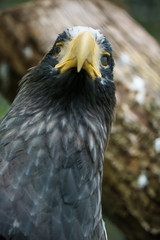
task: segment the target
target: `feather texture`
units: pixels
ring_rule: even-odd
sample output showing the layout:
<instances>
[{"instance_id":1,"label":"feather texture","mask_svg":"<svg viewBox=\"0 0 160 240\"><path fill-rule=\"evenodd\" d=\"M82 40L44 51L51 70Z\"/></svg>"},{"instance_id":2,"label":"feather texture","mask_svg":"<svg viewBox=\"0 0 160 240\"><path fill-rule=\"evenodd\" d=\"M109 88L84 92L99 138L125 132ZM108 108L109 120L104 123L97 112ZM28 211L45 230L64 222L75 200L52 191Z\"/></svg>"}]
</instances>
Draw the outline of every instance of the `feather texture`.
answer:
<instances>
[{"instance_id":1,"label":"feather texture","mask_svg":"<svg viewBox=\"0 0 160 240\"><path fill-rule=\"evenodd\" d=\"M113 81L108 81L102 85L99 79L91 80L84 70L79 74L73 69L69 70L61 76L57 70L53 68L57 61L50 51L39 65L30 72L23 78L20 91L7 114L0 120L0 235L6 239L23 240L57 240L106 240L106 235L104 225L102 218L101 199L102 172L103 170L103 154L108 140L115 102L115 90ZM112 80L112 66L109 73ZM63 40L63 33L61 36Z\"/></svg>"}]
</instances>

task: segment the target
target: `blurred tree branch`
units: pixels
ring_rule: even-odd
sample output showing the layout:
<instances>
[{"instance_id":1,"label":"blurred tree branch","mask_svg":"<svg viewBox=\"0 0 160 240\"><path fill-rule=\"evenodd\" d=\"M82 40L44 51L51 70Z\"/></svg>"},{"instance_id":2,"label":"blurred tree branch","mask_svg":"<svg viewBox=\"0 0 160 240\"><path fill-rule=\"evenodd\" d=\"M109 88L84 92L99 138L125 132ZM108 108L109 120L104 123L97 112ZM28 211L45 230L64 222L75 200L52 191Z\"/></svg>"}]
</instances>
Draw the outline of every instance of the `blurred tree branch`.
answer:
<instances>
[{"instance_id":1,"label":"blurred tree branch","mask_svg":"<svg viewBox=\"0 0 160 240\"><path fill-rule=\"evenodd\" d=\"M41 58L51 47L58 33L62 31L67 27L75 25L87 25L96 28L100 28L108 38L112 44L116 61L115 74L115 80L117 88L117 103L116 120L112 129L112 134L109 147L105 155L103 193L103 208L107 214L125 233L129 240L156 240L160 239L160 148L160 131L159 127L160 119L160 57L160 48L156 41L123 10L104 0L83 1L50 0L42 1L32 2L10 9L5 10L0 13L0 90L9 101L13 100L17 92L18 81L26 72L29 67L36 65Z\"/></svg>"}]
</instances>

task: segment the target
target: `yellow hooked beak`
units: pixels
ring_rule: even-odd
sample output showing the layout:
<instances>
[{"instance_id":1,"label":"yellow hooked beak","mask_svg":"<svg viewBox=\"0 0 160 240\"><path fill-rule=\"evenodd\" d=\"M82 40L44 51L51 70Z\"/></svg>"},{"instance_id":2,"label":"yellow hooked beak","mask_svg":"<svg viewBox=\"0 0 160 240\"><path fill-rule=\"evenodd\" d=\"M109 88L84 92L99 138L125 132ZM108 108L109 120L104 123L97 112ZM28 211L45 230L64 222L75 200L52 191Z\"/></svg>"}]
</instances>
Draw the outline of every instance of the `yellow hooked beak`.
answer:
<instances>
[{"instance_id":1,"label":"yellow hooked beak","mask_svg":"<svg viewBox=\"0 0 160 240\"><path fill-rule=\"evenodd\" d=\"M95 41L95 40L90 32L86 31L85 31L81 33L73 40L72 40L65 54L60 63L55 66L55 68L60 68L60 73L64 73L66 71L74 67L77 67L77 72L80 72L82 68L83 69L86 70L90 77L94 80L96 76L101 77L101 74L98 69L98 52L99 48Z\"/></svg>"}]
</instances>

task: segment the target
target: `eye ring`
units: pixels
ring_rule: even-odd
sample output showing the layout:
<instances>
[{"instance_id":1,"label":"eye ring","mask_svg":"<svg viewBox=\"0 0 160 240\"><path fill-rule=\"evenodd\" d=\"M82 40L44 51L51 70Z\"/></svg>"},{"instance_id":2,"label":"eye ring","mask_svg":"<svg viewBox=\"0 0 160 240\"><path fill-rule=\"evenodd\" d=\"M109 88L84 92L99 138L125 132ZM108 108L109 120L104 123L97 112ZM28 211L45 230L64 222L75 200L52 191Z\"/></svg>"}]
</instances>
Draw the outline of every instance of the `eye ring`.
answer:
<instances>
[{"instance_id":1,"label":"eye ring","mask_svg":"<svg viewBox=\"0 0 160 240\"><path fill-rule=\"evenodd\" d=\"M54 50L54 53L52 54L57 55L61 52L61 47L60 46L56 46Z\"/></svg>"},{"instance_id":2,"label":"eye ring","mask_svg":"<svg viewBox=\"0 0 160 240\"><path fill-rule=\"evenodd\" d=\"M107 65L108 67L109 59L109 55L107 54L103 54L101 57L101 62L102 66L106 67Z\"/></svg>"},{"instance_id":3,"label":"eye ring","mask_svg":"<svg viewBox=\"0 0 160 240\"><path fill-rule=\"evenodd\" d=\"M58 44L57 42L54 50L53 55L57 56L61 51L61 49L64 44L63 42L58 42Z\"/></svg>"},{"instance_id":4,"label":"eye ring","mask_svg":"<svg viewBox=\"0 0 160 240\"><path fill-rule=\"evenodd\" d=\"M101 57L101 63L103 67L104 67L108 66L110 55L110 53L106 51L104 51Z\"/></svg>"}]
</instances>

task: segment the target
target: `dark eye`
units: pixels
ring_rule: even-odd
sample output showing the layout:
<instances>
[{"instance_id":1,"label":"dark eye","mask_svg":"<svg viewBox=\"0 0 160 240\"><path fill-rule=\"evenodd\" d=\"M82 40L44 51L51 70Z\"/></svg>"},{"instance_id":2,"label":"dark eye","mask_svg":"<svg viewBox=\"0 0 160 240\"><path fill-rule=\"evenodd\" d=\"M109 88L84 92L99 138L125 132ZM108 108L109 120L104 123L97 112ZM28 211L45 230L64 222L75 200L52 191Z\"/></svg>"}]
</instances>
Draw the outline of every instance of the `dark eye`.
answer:
<instances>
[{"instance_id":1,"label":"dark eye","mask_svg":"<svg viewBox=\"0 0 160 240\"><path fill-rule=\"evenodd\" d=\"M61 51L61 46L56 46L53 53L54 55L58 55Z\"/></svg>"},{"instance_id":2,"label":"dark eye","mask_svg":"<svg viewBox=\"0 0 160 240\"><path fill-rule=\"evenodd\" d=\"M61 49L64 44L64 42L57 42L55 47L54 50L53 54L56 56L61 52Z\"/></svg>"},{"instance_id":3,"label":"dark eye","mask_svg":"<svg viewBox=\"0 0 160 240\"><path fill-rule=\"evenodd\" d=\"M109 55L105 54L103 54L101 58L101 63L103 66L107 66L109 61Z\"/></svg>"}]
</instances>

